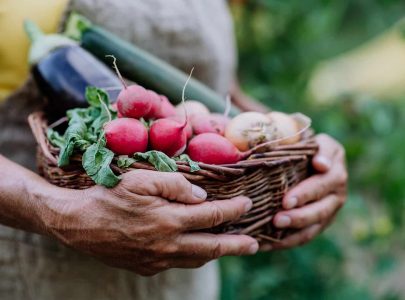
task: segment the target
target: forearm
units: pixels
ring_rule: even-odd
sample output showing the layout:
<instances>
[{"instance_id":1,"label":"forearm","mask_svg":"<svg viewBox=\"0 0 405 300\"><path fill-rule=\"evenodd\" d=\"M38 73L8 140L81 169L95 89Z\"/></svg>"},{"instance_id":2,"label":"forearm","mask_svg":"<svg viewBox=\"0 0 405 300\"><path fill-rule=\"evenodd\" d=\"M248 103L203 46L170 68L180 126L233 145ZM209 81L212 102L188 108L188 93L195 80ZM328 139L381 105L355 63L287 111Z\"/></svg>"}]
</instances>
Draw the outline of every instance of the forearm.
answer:
<instances>
[{"instance_id":1,"label":"forearm","mask_svg":"<svg viewBox=\"0 0 405 300\"><path fill-rule=\"evenodd\" d=\"M243 111L255 111L263 113L266 113L270 111L270 108L252 98L243 92L240 87L239 82L235 79L231 86L230 93L232 101L233 104Z\"/></svg>"},{"instance_id":2,"label":"forearm","mask_svg":"<svg viewBox=\"0 0 405 300\"><path fill-rule=\"evenodd\" d=\"M44 217L49 214L51 210L50 199L55 193L55 188L39 176L0 155L0 224L33 232L45 234L46 228Z\"/></svg>"}]
</instances>

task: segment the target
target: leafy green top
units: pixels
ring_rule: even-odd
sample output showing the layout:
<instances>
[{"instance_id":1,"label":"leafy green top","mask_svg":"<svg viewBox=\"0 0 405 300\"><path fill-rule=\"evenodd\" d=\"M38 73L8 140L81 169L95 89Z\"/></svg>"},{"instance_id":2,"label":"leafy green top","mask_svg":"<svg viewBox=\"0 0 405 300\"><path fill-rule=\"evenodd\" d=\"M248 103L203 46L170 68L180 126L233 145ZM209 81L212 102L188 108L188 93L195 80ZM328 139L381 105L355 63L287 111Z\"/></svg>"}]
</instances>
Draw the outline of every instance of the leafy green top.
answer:
<instances>
[{"instance_id":1,"label":"leafy green top","mask_svg":"<svg viewBox=\"0 0 405 300\"><path fill-rule=\"evenodd\" d=\"M110 150L106 148L106 142L103 129L104 124L111 119L117 118L117 113L111 108L108 95L104 90L89 86L86 90L86 98L89 104L89 108L78 108L67 111L67 115L69 122L68 127L63 135L50 128L48 129L47 136L52 145L61 149L58 160L58 166L63 167L69 165L71 156L75 153L83 153L82 160L82 165L87 174L91 177L96 184L102 185L108 187L113 187L120 181L120 177L113 172L110 166L114 158L114 153ZM201 169L199 165L184 154L177 158L173 159L161 152L152 150L144 153L136 153L132 156L119 156L117 160L117 166L121 168L127 168L137 161L144 161L148 162L154 166L156 170L164 172L174 172L178 170L176 160L181 161L185 161L189 164L192 173Z\"/></svg>"}]
</instances>

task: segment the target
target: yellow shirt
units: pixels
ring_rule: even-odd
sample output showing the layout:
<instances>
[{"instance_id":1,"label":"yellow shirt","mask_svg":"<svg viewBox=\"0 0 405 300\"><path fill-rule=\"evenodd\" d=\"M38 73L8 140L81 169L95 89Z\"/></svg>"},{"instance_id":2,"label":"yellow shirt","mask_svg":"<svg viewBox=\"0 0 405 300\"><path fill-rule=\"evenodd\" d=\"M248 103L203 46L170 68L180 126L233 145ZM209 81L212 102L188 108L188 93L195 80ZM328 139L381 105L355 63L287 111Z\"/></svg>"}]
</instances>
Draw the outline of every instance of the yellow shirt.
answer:
<instances>
[{"instance_id":1,"label":"yellow shirt","mask_svg":"<svg viewBox=\"0 0 405 300\"><path fill-rule=\"evenodd\" d=\"M67 4L68 0L0 0L0 102L9 94L21 85L26 78L28 73L29 67L27 62L29 45L29 41L23 29L23 23L24 19L31 19L46 33L51 33L56 32L63 12Z\"/></svg>"}]
</instances>

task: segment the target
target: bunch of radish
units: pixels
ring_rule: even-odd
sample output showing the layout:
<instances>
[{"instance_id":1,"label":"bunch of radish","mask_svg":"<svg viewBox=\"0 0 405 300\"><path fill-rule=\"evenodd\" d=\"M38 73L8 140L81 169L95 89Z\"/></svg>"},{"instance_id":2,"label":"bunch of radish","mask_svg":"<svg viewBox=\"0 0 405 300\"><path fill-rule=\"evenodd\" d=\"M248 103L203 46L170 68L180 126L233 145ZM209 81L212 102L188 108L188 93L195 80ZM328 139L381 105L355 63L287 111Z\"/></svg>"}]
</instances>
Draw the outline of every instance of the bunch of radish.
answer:
<instances>
[{"instance_id":1,"label":"bunch of radish","mask_svg":"<svg viewBox=\"0 0 405 300\"><path fill-rule=\"evenodd\" d=\"M115 107L117 111L118 118L107 122L104 127L105 135L108 148L118 155L131 155L137 152L144 152L149 149L160 151L171 157L175 157L185 152L195 161L210 164L233 164L248 157L258 146L268 142L276 141L280 144L293 144L300 140L299 132L301 128L297 121L289 115L279 112L271 112L267 115L255 112L248 112L242 113L232 119L228 117L231 100L227 100L227 109L223 114L211 113L206 106L197 101L191 100L185 101L184 92L187 82L184 87L182 96L183 102L175 108L166 97L136 84L128 86L119 73L114 61L114 65L123 85L122 89L118 96ZM142 121L147 121L151 124L149 130Z\"/></svg>"}]
</instances>

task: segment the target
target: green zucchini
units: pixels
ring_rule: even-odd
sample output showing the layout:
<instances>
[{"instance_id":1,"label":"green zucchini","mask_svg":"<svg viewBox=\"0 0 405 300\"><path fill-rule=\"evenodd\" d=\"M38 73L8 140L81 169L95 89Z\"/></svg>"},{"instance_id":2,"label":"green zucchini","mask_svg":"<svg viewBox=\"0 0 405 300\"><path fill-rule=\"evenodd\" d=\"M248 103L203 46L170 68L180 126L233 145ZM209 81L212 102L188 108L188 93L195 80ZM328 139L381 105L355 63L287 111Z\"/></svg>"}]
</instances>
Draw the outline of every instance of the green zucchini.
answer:
<instances>
[{"instance_id":1,"label":"green zucchini","mask_svg":"<svg viewBox=\"0 0 405 300\"><path fill-rule=\"evenodd\" d=\"M188 77L188 75L165 62L132 44L122 39L100 27L94 25L85 18L77 14L72 14L68 21L65 34L72 38L79 40L82 47L110 66L112 65L111 60L105 55L114 55L117 59L118 66L123 76L145 87L165 95L175 104L180 102L183 87ZM197 80L191 79L187 87L185 95L187 99L192 99L197 100L204 104L213 112L223 113L225 109L225 101L221 96ZM236 107L232 106L230 113L231 117L236 115L240 112Z\"/></svg>"}]
</instances>

